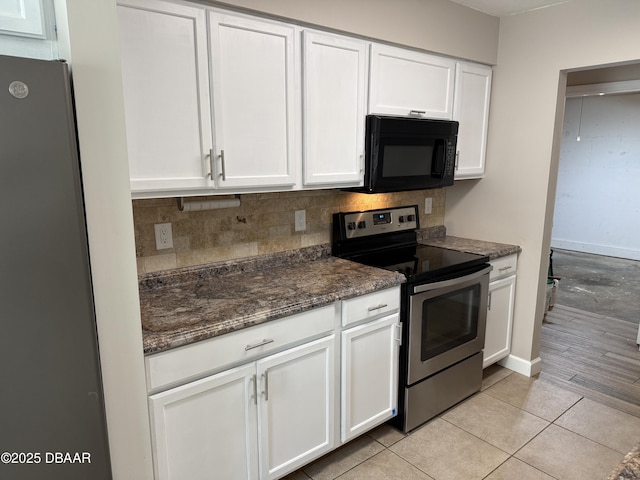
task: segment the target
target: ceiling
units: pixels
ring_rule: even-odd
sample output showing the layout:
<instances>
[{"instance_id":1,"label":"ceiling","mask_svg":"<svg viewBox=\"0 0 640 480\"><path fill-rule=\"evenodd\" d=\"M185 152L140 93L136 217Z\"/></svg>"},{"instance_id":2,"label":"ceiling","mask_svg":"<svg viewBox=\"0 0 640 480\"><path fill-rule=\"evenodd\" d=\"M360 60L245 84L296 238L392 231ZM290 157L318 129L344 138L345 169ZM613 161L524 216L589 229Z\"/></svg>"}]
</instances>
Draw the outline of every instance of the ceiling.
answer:
<instances>
[{"instance_id":1,"label":"ceiling","mask_svg":"<svg viewBox=\"0 0 640 480\"><path fill-rule=\"evenodd\" d=\"M451 0L454 2L474 9L498 17L513 15L554 5L564 3L571 0Z\"/></svg>"}]
</instances>

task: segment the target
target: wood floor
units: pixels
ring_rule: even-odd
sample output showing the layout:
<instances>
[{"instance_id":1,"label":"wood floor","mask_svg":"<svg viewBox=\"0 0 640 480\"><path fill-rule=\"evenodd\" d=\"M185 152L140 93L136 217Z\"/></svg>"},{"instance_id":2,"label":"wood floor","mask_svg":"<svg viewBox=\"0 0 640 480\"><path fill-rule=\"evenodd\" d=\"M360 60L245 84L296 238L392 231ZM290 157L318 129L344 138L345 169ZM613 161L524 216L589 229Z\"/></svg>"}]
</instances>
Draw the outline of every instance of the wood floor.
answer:
<instances>
[{"instance_id":1,"label":"wood floor","mask_svg":"<svg viewBox=\"0 0 640 480\"><path fill-rule=\"evenodd\" d=\"M574 308L556 304L547 314L542 327L540 356L542 361L542 367L539 378L584 396L598 402L640 417L640 355L636 341L638 325L633 323L579 310Z\"/></svg>"}]
</instances>

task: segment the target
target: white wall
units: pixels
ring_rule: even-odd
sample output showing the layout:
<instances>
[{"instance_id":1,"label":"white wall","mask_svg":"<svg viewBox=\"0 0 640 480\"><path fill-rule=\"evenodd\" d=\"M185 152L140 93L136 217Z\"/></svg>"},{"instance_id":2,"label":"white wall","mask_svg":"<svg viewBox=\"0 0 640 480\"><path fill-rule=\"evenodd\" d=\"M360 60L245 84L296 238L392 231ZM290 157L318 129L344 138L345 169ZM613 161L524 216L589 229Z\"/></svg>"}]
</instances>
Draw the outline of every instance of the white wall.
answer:
<instances>
[{"instance_id":1,"label":"white wall","mask_svg":"<svg viewBox=\"0 0 640 480\"><path fill-rule=\"evenodd\" d=\"M553 247L597 254L640 260L640 127L640 94L570 97L566 102L551 243ZM579 131L581 140L577 141Z\"/></svg>"},{"instance_id":2,"label":"white wall","mask_svg":"<svg viewBox=\"0 0 640 480\"><path fill-rule=\"evenodd\" d=\"M445 223L449 234L516 244L523 248L519 260L511 360L535 373L538 368L539 338L544 306L544 290L549 252L563 116L566 79L564 70L640 59L640 2L633 0L580 0L501 19L498 64L494 72L488 143L486 176L483 180L459 182L447 191L447 198Z\"/></svg>"},{"instance_id":3,"label":"white wall","mask_svg":"<svg viewBox=\"0 0 640 480\"><path fill-rule=\"evenodd\" d=\"M117 37L115 0L55 0L61 56L70 61L74 89L92 274L100 355L111 458L114 479L148 480L152 478L151 452L139 306L132 209L130 197L119 52Z\"/></svg>"},{"instance_id":4,"label":"white wall","mask_svg":"<svg viewBox=\"0 0 640 480\"><path fill-rule=\"evenodd\" d=\"M488 64L495 64L497 55L499 18L445 0L224 0L227 5L249 9L347 32L388 42L395 43Z\"/></svg>"}]
</instances>

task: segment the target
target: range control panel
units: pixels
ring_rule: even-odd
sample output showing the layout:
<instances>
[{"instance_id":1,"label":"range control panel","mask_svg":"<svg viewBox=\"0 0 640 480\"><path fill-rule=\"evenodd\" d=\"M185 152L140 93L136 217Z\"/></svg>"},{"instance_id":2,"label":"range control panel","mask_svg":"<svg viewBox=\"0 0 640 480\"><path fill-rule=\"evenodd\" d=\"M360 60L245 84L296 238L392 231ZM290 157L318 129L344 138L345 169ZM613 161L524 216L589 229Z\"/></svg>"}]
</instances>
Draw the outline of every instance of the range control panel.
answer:
<instances>
[{"instance_id":1,"label":"range control panel","mask_svg":"<svg viewBox=\"0 0 640 480\"><path fill-rule=\"evenodd\" d=\"M416 230L418 227L418 206L410 206L408 207L398 207L368 211L343 213L339 214L342 230L346 239L362 237L411 230Z\"/></svg>"}]
</instances>

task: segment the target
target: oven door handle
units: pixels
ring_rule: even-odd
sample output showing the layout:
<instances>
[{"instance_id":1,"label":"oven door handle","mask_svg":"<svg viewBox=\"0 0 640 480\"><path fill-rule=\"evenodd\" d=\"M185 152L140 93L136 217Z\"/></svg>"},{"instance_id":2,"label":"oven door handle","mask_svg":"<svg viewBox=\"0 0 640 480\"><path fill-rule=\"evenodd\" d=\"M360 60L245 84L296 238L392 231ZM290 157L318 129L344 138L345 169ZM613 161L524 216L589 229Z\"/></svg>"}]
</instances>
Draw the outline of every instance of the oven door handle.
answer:
<instances>
[{"instance_id":1,"label":"oven door handle","mask_svg":"<svg viewBox=\"0 0 640 480\"><path fill-rule=\"evenodd\" d=\"M449 287L475 279L489 273L492 269L494 268L490 265L474 273L451 279L438 282L428 283L423 285L419 285L413 288L413 293L415 294L437 289Z\"/></svg>"}]
</instances>

